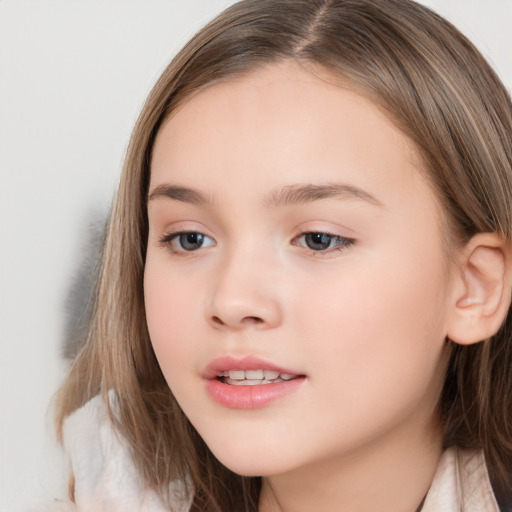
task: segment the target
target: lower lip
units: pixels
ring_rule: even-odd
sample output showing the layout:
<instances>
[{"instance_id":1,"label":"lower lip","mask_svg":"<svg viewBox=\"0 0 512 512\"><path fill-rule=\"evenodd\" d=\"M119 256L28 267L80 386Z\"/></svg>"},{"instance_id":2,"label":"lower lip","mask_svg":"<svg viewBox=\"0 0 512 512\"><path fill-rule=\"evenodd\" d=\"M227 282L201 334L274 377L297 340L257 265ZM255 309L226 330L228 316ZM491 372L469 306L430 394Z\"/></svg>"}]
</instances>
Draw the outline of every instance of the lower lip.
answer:
<instances>
[{"instance_id":1,"label":"lower lip","mask_svg":"<svg viewBox=\"0 0 512 512\"><path fill-rule=\"evenodd\" d=\"M217 379L210 379L206 381L207 390L212 399L216 402L226 407L236 409L253 409L262 408L273 402L290 394L297 390L305 381L305 377L298 377L291 380L272 384L252 385L232 385L226 384Z\"/></svg>"}]
</instances>

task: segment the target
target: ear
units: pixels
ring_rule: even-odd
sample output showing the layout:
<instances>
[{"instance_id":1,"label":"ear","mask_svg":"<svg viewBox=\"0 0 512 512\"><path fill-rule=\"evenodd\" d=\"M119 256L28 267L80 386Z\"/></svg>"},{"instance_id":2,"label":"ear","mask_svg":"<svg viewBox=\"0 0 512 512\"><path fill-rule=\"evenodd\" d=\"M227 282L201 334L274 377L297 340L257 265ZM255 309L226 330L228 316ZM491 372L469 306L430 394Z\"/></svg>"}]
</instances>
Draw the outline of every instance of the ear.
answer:
<instances>
[{"instance_id":1,"label":"ear","mask_svg":"<svg viewBox=\"0 0 512 512\"><path fill-rule=\"evenodd\" d=\"M511 252L510 247L499 235L491 233L481 233L476 235L469 241L460 254L457 276L454 285L454 295L452 311L449 315L447 337L454 342L463 345L467 345L483 341L496 333L505 319L511 302L512 276Z\"/></svg>"}]
</instances>

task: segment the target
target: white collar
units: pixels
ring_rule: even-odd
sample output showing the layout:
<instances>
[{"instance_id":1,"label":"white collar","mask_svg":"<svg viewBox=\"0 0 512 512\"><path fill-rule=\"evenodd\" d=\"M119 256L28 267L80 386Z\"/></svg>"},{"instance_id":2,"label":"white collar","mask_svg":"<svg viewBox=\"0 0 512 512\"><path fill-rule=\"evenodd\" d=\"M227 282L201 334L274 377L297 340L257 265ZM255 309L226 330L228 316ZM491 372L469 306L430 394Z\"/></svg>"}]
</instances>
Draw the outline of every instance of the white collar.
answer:
<instances>
[{"instance_id":1,"label":"white collar","mask_svg":"<svg viewBox=\"0 0 512 512\"><path fill-rule=\"evenodd\" d=\"M63 429L65 449L69 457L75 481L75 506L72 510L76 512L170 512L155 492L147 488L135 468L127 443L112 427L106 407L101 397L97 396L67 418ZM421 512L499 512L499 508L493 493L482 452L463 450L454 447L444 451ZM183 484L177 483L172 486L172 492L175 497L173 508L177 512L187 512L190 505L183 497Z\"/></svg>"},{"instance_id":2,"label":"white collar","mask_svg":"<svg viewBox=\"0 0 512 512\"><path fill-rule=\"evenodd\" d=\"M443 453L430 489L421 512L499 512L499 508L491 486L484 457L482 451L463 450L453 447L448 449Z\"/></svg>"}]
</instances>

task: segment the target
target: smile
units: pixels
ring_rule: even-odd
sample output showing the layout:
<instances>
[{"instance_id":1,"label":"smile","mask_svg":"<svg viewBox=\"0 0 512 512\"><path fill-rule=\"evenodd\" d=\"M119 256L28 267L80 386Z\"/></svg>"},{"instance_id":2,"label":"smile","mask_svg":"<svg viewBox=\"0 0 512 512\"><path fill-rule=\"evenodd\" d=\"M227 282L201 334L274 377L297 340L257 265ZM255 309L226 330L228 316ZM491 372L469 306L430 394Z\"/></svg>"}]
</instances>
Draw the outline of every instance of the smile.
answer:
<instances>
[{"instance_id":1,"label":"smile","mask_svg":"<svg viewBox=\"0 0 512 512\"><path fill-rule=\"evenodd\" d=\"M306 376L297 372L282 368L274 364L254 357L235 358L227 356L215 359L205 370L202 375L205 381L207 393L215 402L225 407L235 409L256 409L265 407L275 401L285 397L298 390L306 380Z\"/></svg>"}]
</instances>

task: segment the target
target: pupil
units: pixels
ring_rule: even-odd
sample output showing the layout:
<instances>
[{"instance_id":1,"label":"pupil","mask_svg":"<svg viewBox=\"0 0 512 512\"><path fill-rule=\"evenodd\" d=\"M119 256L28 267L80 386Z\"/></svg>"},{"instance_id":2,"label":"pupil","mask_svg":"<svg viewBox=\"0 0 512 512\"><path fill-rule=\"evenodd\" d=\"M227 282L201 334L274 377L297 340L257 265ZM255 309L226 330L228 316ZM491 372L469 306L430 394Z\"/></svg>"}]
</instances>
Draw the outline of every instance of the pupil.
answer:
<instances>
[{"instance_id":1,"label":"pupil","mask_svg":"<svg viewBox=\"0 0 512 512\"><path fill-rule=\"evenodd\" d=\"M186 250L193 250L198 248L202 245L203 237L200 233L188 233L180 235L180 243L182 247Z\"/></svg>"},{"instance_id":2,"label":"pupil","mask_svg":"<svg viewBox=\"0 0 512 512\"><path fill-rule=\"evenodd\" d=\"M330 244L331 240L331 236L327 234L323 233L308 233L306 236L306 243L308 247L313 250L324 250L328 248Z\"/></svg>"}]
</instances>

